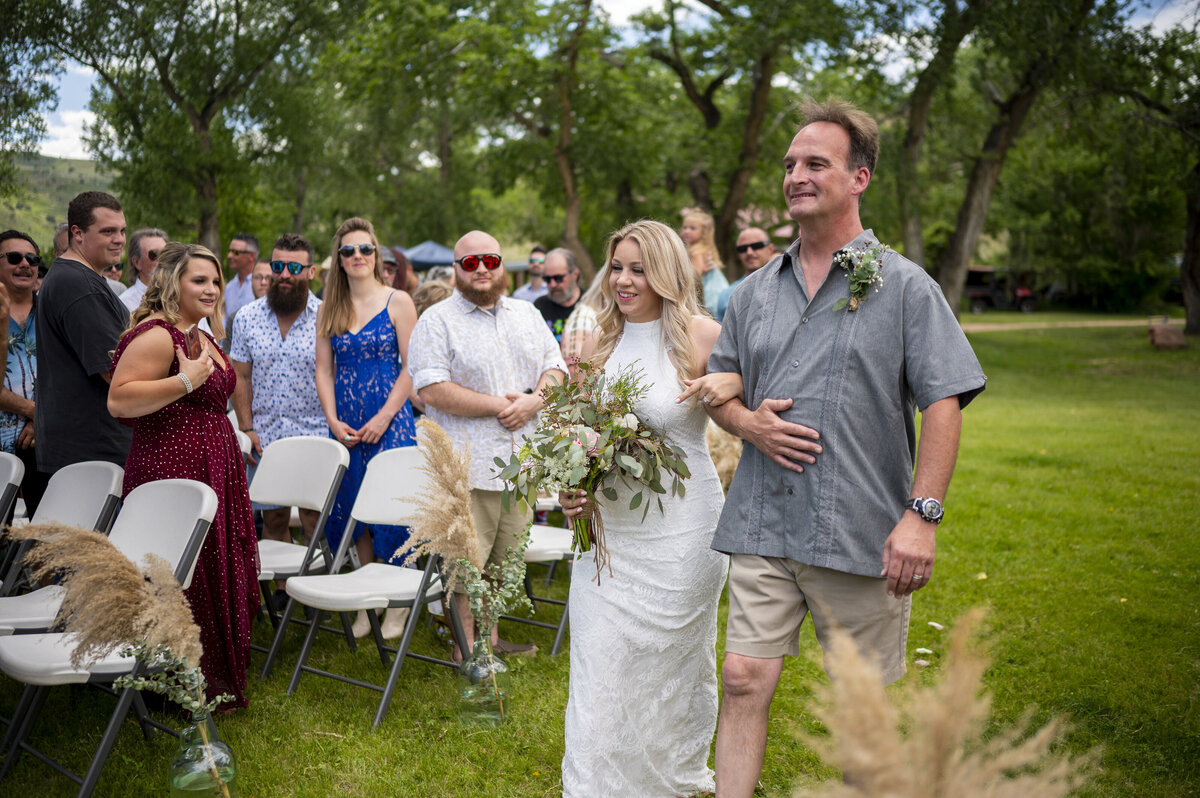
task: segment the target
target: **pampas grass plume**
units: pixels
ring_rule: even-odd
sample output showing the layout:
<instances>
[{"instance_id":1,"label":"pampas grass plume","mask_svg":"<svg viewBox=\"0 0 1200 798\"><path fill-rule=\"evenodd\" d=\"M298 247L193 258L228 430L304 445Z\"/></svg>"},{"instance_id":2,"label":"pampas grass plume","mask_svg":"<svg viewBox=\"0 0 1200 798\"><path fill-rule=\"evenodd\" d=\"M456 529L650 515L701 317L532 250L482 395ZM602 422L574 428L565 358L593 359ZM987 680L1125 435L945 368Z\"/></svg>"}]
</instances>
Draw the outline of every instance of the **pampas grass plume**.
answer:
<instances>
[{"instance_id":1,"label":"pampas grass plume","mask_svg":"<svg viewBox=\"0 0 1200 798\"><path fill-rule=\"evenodd\" d=\"M423 417L417 424L418 440L426 456L422 469L428 478L418 498L419 507L407 543L396 551L395 556L407 558L433 553L441 556L446 567L451 569L460 558L465 558L480 570L484 564L479 547L472 509L469 481L469 453L465 450L457 450L449 434L433 421ZM452 574L449 587L453 587L458 574Z\"/></svg>"},{"instance_id":2,"label":"pampas grass plume","mask_svg":"<svg viewBox=\"0 0 1200 798\"><path fill-rule=\"evenodd\" d=\"M709 421L706 435L710 454L715 466L723 488L727 494L742 453L742 441L721 428L714 422Z\"/></svg>"},{"instance_id":3,"label":"pampas grass plume","mask_svg":"<svg viewBox=\"0 0 1200 798\"><path fill-rule=\"evenodd\" d=\"M823 758L841 769L846 780L795 791L795 798L1062 798L1087 783L1099 762L1099 749L1074 758L1054 750L1067 730L1059 718L1030 733L1031 715L985 741L991 702L981 687L987 660L968 645L972 633L982 618L982 610L969 613L955 628L945 670L939 682L926 688L911 683L899 697L899 712L888 701L878 666L866 659L846 633L836 632L827 658L832 682L825 688L817 714L832 736L806 740Z\"/></svg>"},{"instance_id":4,"label":"pampas grass plume","mask_svg":"<svg viewBox=\"0 0 1200 798\"><path fill-rule=\"evenodd\" d=\"M72 654L71 663L77 667L105 656L114 650L144 637L150 647L162 644L193 666L198 666L202 650L199 633L186 598L169 565L159 557L148 555L145 573L141 571L102 534L81 528L50 523L11 528L8 533L12 539L37 541L25 558L36 580L61 577L65 593L55 625L76 634L78 644Z\"/></svg>"}]
</instances>

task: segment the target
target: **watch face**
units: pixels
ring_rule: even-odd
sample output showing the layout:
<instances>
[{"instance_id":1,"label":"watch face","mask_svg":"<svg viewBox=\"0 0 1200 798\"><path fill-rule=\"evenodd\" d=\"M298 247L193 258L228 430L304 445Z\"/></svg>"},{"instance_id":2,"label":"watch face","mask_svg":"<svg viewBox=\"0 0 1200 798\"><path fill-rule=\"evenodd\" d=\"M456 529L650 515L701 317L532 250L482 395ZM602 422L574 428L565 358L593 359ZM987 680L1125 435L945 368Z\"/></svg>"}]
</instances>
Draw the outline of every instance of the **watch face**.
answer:
<instances>
[{"instance_id":1,"label":"watch face","mask_svg":"<svg viewBox=\"0 0 1200 798\"><path fill-rule=\"evenodd\" d=\"M934 521L938 520L944 515L944 509L941 503L937 499L931 498L927 498L921 504L921 513L927 520Z\"/></svg>"}]
</instances>

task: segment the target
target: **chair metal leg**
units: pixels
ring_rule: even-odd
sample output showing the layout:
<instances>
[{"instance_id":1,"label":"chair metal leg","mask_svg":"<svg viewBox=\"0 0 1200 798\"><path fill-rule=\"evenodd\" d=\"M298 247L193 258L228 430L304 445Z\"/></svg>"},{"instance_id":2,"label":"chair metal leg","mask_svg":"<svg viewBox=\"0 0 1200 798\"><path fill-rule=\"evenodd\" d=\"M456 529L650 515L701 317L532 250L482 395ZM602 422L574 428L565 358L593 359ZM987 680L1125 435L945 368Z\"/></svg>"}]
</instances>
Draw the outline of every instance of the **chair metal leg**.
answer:
<instances>
[{"instance_id":1,"label":"chair metal leg","mask_svg":"<svg viewBox=\"0 0 1200 798\"><path fill-rule=\"evenodd\" d=\"M378 614L375 610L366 610L372 633L383 667L387 669L390 665L386 643L382 635L380 622Z\"/></svg>"},{"instance_id":2,"label":"chair metal leg","mask_svg":"<svg viewBox=\"0 0 1200 798\"><path fill-rule=\"evenodd\" d=\"M79 792L76 798L88 798L94 790L102 769L119 735L120 729L137 692L131 688L126 688L121 692L117 705L106 728L101 742L85 776Z\"/></svg>"},{"instance_id":3,"label":"chair metal leg","mask_svg":"<svg viewBox=\"0 0 1200 798\"><path fill-rule=\"evenodd\" d=\"M20 752L19 744L28 732L28 727L32 722L32 716L37 713L33 710L35 702L39 699L39 690L43 701L46 688L28 684L23 691L17 707L14 712L8 730L0 747L0 755L5 757L3 767L0 771L0 781L6 777Z\"/></svg>"},{"instance_id":4,"label":"chair metal leg","mask_svg":"<svg viewBox=\"0 0 1200 798\"><path fill-rule=\"evenodd\" d=\"M552 656L557 655L561 647L567 628L569 621L569 593L567 598L564 602L562 615L555 637L550 654Z\"/></svg>"},{"instance_id":5,"label":"chair metal leg","mask_svg":"<svg viewBox=\"0 0 1200 798\"><path fill-rule=\"evenodd\" d=\"M317 633L325 611L317 609L314 613L314 617L310 625L286 693L290 695L294 693L297 687ZM289 609L292 604L289 600Z\"/></svg>"},{"instance_id":6,"label":"chair metal leg","mask_svg":"<svg viewBox=\"0 0 1200 798\"><path fill-rule=\"evenodd\" d=\"M399 674L414 634L421 611L425 607L424 594L425 583L423 582L410 610L410 615L405 625L405 629L395 655L377 712L373 721L372 730L378 728L390 704L398 682Z\"/></svg>"},{"instance_id":7,"label":"chair metal leg","mask_svg":"<svg viewBox=\"0 0 1200 798\"><path fill-rule=\"evenodd\" d=\"M260 681L265 681L272 669L276 657L282 644L282 639L286 632L288 625L295 602L290 596L284 612L284 613L278 625L262 671L260 677Z\"/></svg>"}]
</instances>

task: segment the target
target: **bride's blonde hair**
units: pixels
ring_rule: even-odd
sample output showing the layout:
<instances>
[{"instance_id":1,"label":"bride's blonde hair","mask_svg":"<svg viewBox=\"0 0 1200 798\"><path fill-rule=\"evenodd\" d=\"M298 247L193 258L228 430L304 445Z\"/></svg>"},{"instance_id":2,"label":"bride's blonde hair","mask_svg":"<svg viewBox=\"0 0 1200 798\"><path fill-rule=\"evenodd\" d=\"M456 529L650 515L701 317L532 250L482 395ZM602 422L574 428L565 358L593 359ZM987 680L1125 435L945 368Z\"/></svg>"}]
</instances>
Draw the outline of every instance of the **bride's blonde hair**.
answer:
<instances>
[{"instance_id":1,"label":"bride's blonde hair","mask_svg":"<svg viewBox=\"0 0 1200 798\"><path fill-rule=\"evenodd\" d=\"M668 226L653 220L641 220L626 225L610 236L606 249L604 274L609 275L614 252L617 245L626 239L634 241L640 249L643 272L651 288L662 300L661 320L664 337L672 350L673 359L679 381L700 376L702 364L697 363L690 330L693 317L700 313L693 288L693 270L685 245L677 233ZM607 301L598 316L600 335L597 351L591 362L600 368L612 353L624 328L625 318L617 306L610 279L605 279L600 288Z\"/></svg>"}]
</instances>

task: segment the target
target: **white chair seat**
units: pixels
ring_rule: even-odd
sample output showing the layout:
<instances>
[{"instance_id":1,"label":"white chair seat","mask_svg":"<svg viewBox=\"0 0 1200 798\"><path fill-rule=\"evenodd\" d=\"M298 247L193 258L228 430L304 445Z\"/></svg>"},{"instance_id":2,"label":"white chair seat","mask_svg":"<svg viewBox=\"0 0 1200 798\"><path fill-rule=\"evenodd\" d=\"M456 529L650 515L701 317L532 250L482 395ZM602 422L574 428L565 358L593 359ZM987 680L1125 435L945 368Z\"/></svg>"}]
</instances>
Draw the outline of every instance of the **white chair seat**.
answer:
<instances>
[{"instance_id":1,"label":"white chair seat","mask_svg":"<svg viewBox=\"0 0 1200 798\"><path fill-rule=\"evenodd\" d=\"M558 501L557 496L548 497L538 496L535 501L534 509L539 512L544 511L554 511L562 508Z\"/></svg>"},{"instance_id":2,"label":"white chair seat","mask_svg":"<svg viewBox=\"0 0 1200 798\"><path fill-rule=\"evenodd\" d=\"M296 577L287 580L286 593L304 605L326 611L337 612L387 608L398 602L415 600L423 574L422 570L379 563L369 563L353 571L343 574ZM435 576L430 581L425 595L434 596L440 592L440 580Z\"/></svg>"},{"instance_id":3,"label":"white chair seat","mask_svg":"<svg viewBox=\"0 0 1200 798\"><path fill-rule=\"evenodd\" d=\"M537 562L547 562L564 559L570 557L572 553L573 532L569 529L536 524L531 526L530 533L530 542L524 553L523 559L526 563Z\"/></svg>"},{"instance_id":4,"label":"white chair seat","mask_svg":"<svg viewBox=\"0 0 1200 798\"><path fill-rule=\"evenodd\" d=\"M27 684L43 686L84 683L98 676L114 677L130 672L135 664L134 658L125 658L114 652L90 665L85 664L77 668L70 663L72 653L77 644L74 633L43 633L37 634L12 636L0 639L0 671Z\"/></svg>"},{"instance_id":5,"label":"white chair seat","mask_svg":"<svg viewBox=\"0 0 1200 798\"><path fill-rule=\"evenodd\" d=\"M285 577L300 573L307 551L306 546L263 538L258 543L260 566L259 581L274 579L280 574ZM326 569L323 559L318 557L309 566L309 573L322 572Z\"/></svg>"},{"instance_id":6,"label":"white chair seat","mask_svg":"<svg viewBox=\"0 0 1200 798\"><path fill-rule=\"evenodd\" d=\"M51 625L59 610L65 591L62 586L52 585L28 593L3 598L0 603L0 635L10 635L19 630L43 630Z\"/></svg>"}]
</instances>

